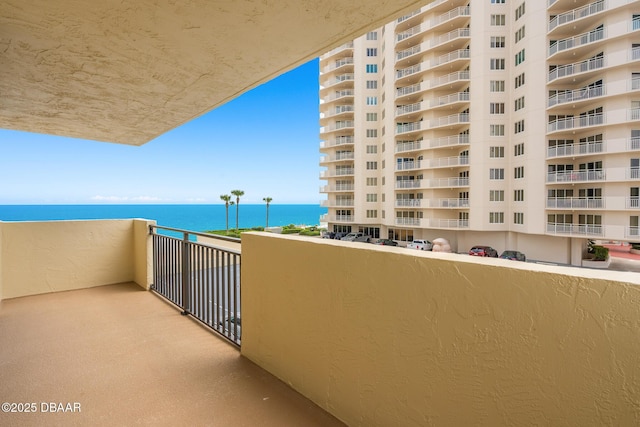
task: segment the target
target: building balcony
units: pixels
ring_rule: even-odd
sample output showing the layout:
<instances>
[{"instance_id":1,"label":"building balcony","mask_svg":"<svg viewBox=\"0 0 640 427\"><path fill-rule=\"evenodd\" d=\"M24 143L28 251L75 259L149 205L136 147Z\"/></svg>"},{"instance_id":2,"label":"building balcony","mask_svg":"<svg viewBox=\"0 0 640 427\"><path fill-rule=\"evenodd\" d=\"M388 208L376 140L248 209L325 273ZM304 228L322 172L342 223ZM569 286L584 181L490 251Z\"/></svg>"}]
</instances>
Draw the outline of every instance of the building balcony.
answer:
<instances>
[{"instance_id":1,"label":"building balcony","mask_svg":"<svg viewBox=\"0 0 640 427\"><path fill-rule=\"evenodd\" d=\"M348 42L330 51L322 56L322 60L323 62L335 56L348 57L352 57L353 53L354 43L352 42Z\"/></svg>"},{"instance_id":2,"label":"building balcony","mask_svg":"<svg viewBox=\"0 0 640 427\"><path fill-rule=\"evenodd\" d=\"M336 162L347 161L353 161L354 159L354 153L352 152L340 152L342 153L337 153L333 155L329 155L321 157L320 160L320 164L332 163Z\"/></svg>"},{"instance_id":3,"label":"building balcony","mask_svg":"<svg viewBox=\"0 0 640 427\"><path fill-rule=\"evenodd\" d=\"M396 217L394 223L395 225L402 226L414 226L419 227L421 224L421 219L419 218L408 218Z\"/></svg>"},{"instance_id":4,"label":"building balcony","mask_svg":"<svg viewBox=\"0 0 640 427\"><path fill-rule=\"evenodd\" d=\"M595 170L576 170L553 172L547 173L547 183L557 183L578 182L582 182L605 181L607 176L606 170L602 169Z\"/></svg>"},{"instance_id":5,"label":"building balcony","mask_svg":"<svg viewBox=\"0 0 640 427\"><path fill-rule=\"evenodd\" d=\"M448 116L440 117L430 120L429 125L430 128L435 128L448 127L454 125L464 125L469 124L470 118L468 113L460 113L451 115Z\"/></svg>"},{"instance_id":6,"label":"building balcony","mask_svg":"<svg viewBox=\"0 0 640 427\"><path fill-rule=\"evenodd\" d=\"M567 198L547 198L546 205L547 209L573 209L571 210L580 209L604 209L606 206L605 199L599 198L578 198L571 197Z\"/></svg>"},{"instance_id":7,"label":"building balcony","mask_svg":"<svg viewBox=\"0 0 640 427\"><path fill-rule=\"evenodd\" d=\"M573 82L577 76L587 78L591 75L606 67L607 61L605 56L590 59L564 65L559 65L548 73L548 82L550 83L560 79L563 83L567 78L571 78L569 81Z\"/></svg>"},{"instance_id":8,"label":"building balcony","mask_svg":"<svg viewBox=\"0 0 640 427\"><path fill-rule=\"evenodd\" d=\"M559 54L566 52L570 52L572 54L580 54L576 51L582 47L592 48L593 45L606 39L606 28L601 28L599 29L593 30L567 39L559 40L551 44L548 53L548 59L560 56Z\"/></svg>"},{"instance_id":9,"label":"building balcony","mask_svg":"<svg viewBox=\"0 0 640 427\"><path fill-rule=\"evenodd\" d=\"M587 101L606 96L605 85L598 86L566 91L564 92L558 93L548 98L547 105L548 108L564 104L571 103L577 104L583 101Z\"/></svg>"},{"instance_id":10,"label":"building balcony","mask_svg":"<svg viewBox=\"0 0 640 427\"><path fill-rule=\"evenodd\" d=\"M320 132L322 134L330 133L331 132L349 130L353 130L354 126L354 122L351 120L346 120L344 121L337 121L329 125L321 127Z\"/></svg>"},{"instance_id":11,"label":"building balcony","mask_svg":"<svg viewBox=\"0 0 640 427\"><path fill-rule=\"evenodd\" d=\"M469 156L453 156L451 157L446 157L430 159L426 160L427 167L432 168L454 167L457 166L465 166L469 164Z\"/></svg>"},{"instance_id":12,"label":"building balcony","mask_svg":"<svg viewBox=\"0 0 640 427\"><path fill-rule=\"evenodd\" d=\"M554 29L558 28L560 31L564 25L572 23L575 25L576 21L580 21L581 27L578 27L578 29L572 28L574 32L578 31L586 25L592 25L593 20L589 20L584 18L592 17L604 11L607 7L605 0L599 0L592 3L555 16L548 22L548 33L553 34ZM621 1L616 2L616 0L609 0L610 2L622 4Z\"/></svg>"},{"instance_id":13,"label":"building balcony","mask_svg":"<svg viewBox=\"0 0 640 427\"><path fill-rule=\"evenodd\" d=\"M341 200L339 199L337 200L322 200L320 204L320 206L325 207L353 207L354 205L354 200L352 199L345 199Z\"/></svg>"},{"instance_id":14,"label":"building balcony","mask_svg":"<svg viewBox=\"0 0 640 427\"><path fill-rule=\"evenodd\" d=\"M344 184L340 185L329 185L321 186L320 189L320 193L339 192L353 192L354 190L354 185L352 184Z\"/></svg>"},{"instance_id":15,"label":"building balcony","mask_svg":"<svg viewBox=\"0 0 640 427\"><path fill-rule=\"evenodd\" d=\"M353 145L355 140L353 136L338 136L331 140L325 141L321 141L320 146L321 149L336 147Z\"/></svg>"},{"instance_id":16,"label":"building balcony","mask_svg":"<svg viewBox=\"0 0 640 427\"><path fill-rule=\"evenodd\" d=\"M354 105L337 105L329 109L322 113L321 119L332 118L338 116L353 116L354 110Z\"/></svg>"},{"instance_id":17,"label":"building balcony","mask_svg":"<svg viewBox=\"0 0 640 427\"><path fill-rule=\"evenodd\" d=\"M640 200L638 196L634 196L636 197L630 197L625 199L625 205L627 209L639 209L640 207Z\"/></svg>"},{"instance_id":18,"label":"building balcony","mask_svg":"<svg viewBox=\"0 0 640 427\"><path fill-rule=\"evenodd\" d=\"M398 124L396 128L396 135L413 132L421 130L422 126L422 122L411 122L413 123L408 123Z\"/></svg>"},{"instance_id":19,"label":"building balcony","mask_svg":"<svg viewBox=\"0 0 640 427\"><path fill-rule=\"evenodd\" d=\"M354 77L354 73L344 73L346 74L337 75L330 78L326 81L321 83L321 91L326 90L332 89L336 90L345 89L349 89L353 87Z\"/></svg>"},{"instance_id":20,"label":"building balcony","mask_svg":"<svg viewBox=\"0 0 640 427\"><path fill-rule=\"evenodd\" d=\"M395 153L402 153L413 152L422 150L423 145L423 141L399 141L395 147Z\"/></svg>"},{"instance_id":21,"label":"building balcony","mask_svg":"<svg viewBox=\"0 0 640 427\"><path fill-rule=\"evenodd\" d=\"M471 16L470 7L468 6L454 8L430 20L427 27L431 30L437 30L441 26L447 25L455 27L462 26L465 21Z\"/></svg>"},{"instance_id":22,"label":"building balcony","mask_svg":"<svg viewBox=\"0 0 640 427\"><path fill-rule=\"evenodd\" d=\"M431 208L440 208L449 209L468 208L470 207L468 198L440 198L438 199L428 199L424 206Z\"/></svg>"},{"instance_id":23,"label":"building balcony","mask_svg":"<svg viewBox=\"0 0 640 427\"><path fill-rule=\"evenodd\" d=\"M425 167L426 166L423 166L422 162L418 160L414 161L408 161L396 162L396 164L395 171L399 171L418 170Z\"/></svg>"},{"instance_id":24,"label":"building balcony","mask_svg":"<svg viewBox=\"0 0 640 427\"><path fill-rule=\"evenodd\" d=\"M395 183L395 188L398 189L413 189L420 188L422 184L422 180L418 180L415 179L411 180L397 180Z\"/></svg>"},{"instance_id":25,"label":"building balcony","mask_svg":"<svg viewBox=\"0 0 640 427\"><path fill-rule=\"evenodd\" d=\"M321 97L321 105L340 100L344 100L344 101L348 100L353 99L354 95L354 89L347 89L345 90L339 90L325 96Z\"/></svg>"},{"instance_id":26,"label":"building balcony","mask_svg":"<svg viewBox=\"0 0 640 427\"><path fill-rule=\"evenodd\" d=\"M446 66L453 66L454 63L460 61L468 61L470 57L470 49L460 49L455 51L442 55L431 60L429 65L431 70Z\"/></svg>"},{"instance_id":27,"label":"building balcony","mask_svg":"<svg viewBox=\"0 0 640 427\"><path fill-rule=\"evenodd\" d=\"M462 134L458 135L454 135L432 139L425 141L425 148L430 148L432 149L446 147L461 146L468 145L470 141L468 134ZM468 116L467 119L468 122Z\"/></svg>"},{"instance_id":28,"label":"building balcony","mask_svg":"<svg viewBox=\"0 0 640 427\"><path fill-rule=\"evenodd\" d=\"M344 68L347 69L352 69L354 62L352 57L343 58L337 59L332 63L323 68L322 73L325 74Z\"/></svg>"},{"instance_id":29,"label":"building balcony","mask_svg":"<svg viewBox=\"0 0 640 427\"><path fill-rule=\"evenodd\" d=\"M423 184L427 188L444 188L469 187L469 178L453 177L448 178L440 178L428 179L424 180Z\"/></svg>"},{"instance_id":30,"label":"building balcony","mask_svg":"<svg viewBox=\"0 0 640 427\"><path fill-rule=\"evenodd\" d=\"M332 177L349 176L353 176L354 174L354 168L343 168L339 169L322 171L320 173L320 179L324 179Z\"/></svg>"},{"instance_id":31,"label":"building balcony","mask_svg":"<svg viewBox=\"0 0 640 427\"><path fill-rule=\"evenodd\" d=\"M422 199L396 199L395 202L395 207L400 208L412 208L421 207L422 203Z\"/></svg>"},{"instance_id":32,"label":"building balcony","mask_svg":"<svg viewBox=\"0 0 640 427\"><path fill-rule=\"evenodd\" d=\"M72 414L0 414L4 425L49 424L64 417L82 425L148 423L205 425L223 420L230 425L289 425L351 425L409 425L416 417L445 419L453 425L471 425L482 417L491 425L510 417L518 424L543 424L550 413L559 424L588 425L604 416L619 425L633 425L640 392L628 386L629 376L637 377L640 348L633 325L639 322L636 300L640 293L638 274L610 271L605 275L589 270L484 259L268 233L248 233L242 237L242 342L239 348L210 331L148 289L154 271L146 222L124 221L95 225L99 222L1 223L3 243L0 250L2 310L0 358L8 368L0 372L6 401L79 402L83 411ZM421 219L422 227L464 228L465 220ZM520 391L501 395L497 413L488 416L483 408L496 404L492 388ZM404 328L378 328L372 336L370 330L382 317ZM527 403L539 410L512 412L522 406L521 395L533 396ZM603 377L608 382L606 407L601 407ZM495 339L478 336L479 320ZM403 403L407 398L427 402L408 409ZM637 227L629 227L626 234L637 241ZM335 419L302 395L332 411ZM369 393L362 394L363 381L372 383ZM148 396L144 399L122 399L126 396ZM549 388L553 395L533 391ZM403 363L397 363L398 354L404 354ZM116 280L125 284L104 286ZM478 365L489 370L478 373Z\"/></svg>"},{"instance_id":33,"label":"building balcony","mask_svg":"<svg viewBox=\"0 0 640 427\"><path fill-rule=\"evenodd\" d=\"M329 221L335 223L352 223L355 221L355 217L351 215L329 215L328 220Z\"/></svg>"},{"instance_id":34,"label":"building balcony","mask_svg":"<svg viewBox=\"0 0 640 427\"><path fill-rule=\"evenodd\" d=\"M428 228L451 229L464 229L469 228L469 221L460 219L448 219L432 218L424 219L423 226Z\"/></svg>"},{"instance_id":35,"label":"building balcony","mask_svg":"<svg viewBox=\"0 0 640 427\"><path fill-rule=\"evenodd\" d=\"M603 237L605 232L604 225L575 224L558 223L547 223L547 234L558 235L580 236L596 238Z\"/></svg>"},{"instance_id":36,"label":"building balcony","mask_svg":"<svg viewBox=\"0 0 640 427\"><path fill-rule=\"evenodd\" d=\"M626 228L625 233L625 237L633 240L634 241L638 241L640 236L640 227L633 227L631 226Z\"/></svg>"},{"instance_id":37,"label":"building balcony","mask_svg":"<svg viewBox=\"0 0 640 427\"><path fill-rule=\"evenodd\" d=\"M586 128L596 126L601 126L607 124L606 116L602 113L575 117L571 117L555 120L548 123L547 128L547 133L552 133L575 129Z\"/></svg>"}]
</instances>

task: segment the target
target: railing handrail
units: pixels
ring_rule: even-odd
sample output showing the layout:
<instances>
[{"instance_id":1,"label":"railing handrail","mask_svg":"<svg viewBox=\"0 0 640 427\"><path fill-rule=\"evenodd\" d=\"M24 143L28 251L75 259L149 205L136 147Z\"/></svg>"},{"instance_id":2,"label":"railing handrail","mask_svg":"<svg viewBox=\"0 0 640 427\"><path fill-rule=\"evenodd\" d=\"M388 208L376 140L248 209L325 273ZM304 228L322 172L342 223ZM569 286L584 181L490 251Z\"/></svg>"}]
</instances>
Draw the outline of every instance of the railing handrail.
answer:
<instances>
[{"instance_id":1,"label":"railing handrail","mask_svg":"<svg viewBox=\"0 0 640 427\"><path fill-rule=\"evenodd\" d=\"M548 81L550 82L558 78L569 76L580 73L594 70L602 68L605 66L605 56L592 58L586 60L574 63L558 66L548 74Z\"/></svg>"},{"instance_id":2,"label":"railing handrail","mask_svg":"<svg viewBox=\"0 0 640 427\"><path fill-rule=\"evenodd\" d=\"M175 228L163 226L155 225L151 224L149 227L149 234L156 234L153 230L162 230L175 232L180 233L184 235L190 235L203 237L216 239L225 241L229 242L240 243L242 239L228 236L217 235L209 233L202 232L198 232ZM235 254L240 255L240 251L230 248L225 247L224 250ZM207 246L215 246L213 245L207 244L199 242Z\"/></svg>"},{"instance_id":3,"label":"railing handrail","mask_svg":"<svg viewBox=\"0 0 640 427\"><path fill-rule=\"evenodd\" d=\"M572 10L555 16L549 23L548 27L548 31L552 30L558 26L592 15L599 12L603 11L605 7L604 0L599 0L592 3Z\"/></svg>"}]
</instances>

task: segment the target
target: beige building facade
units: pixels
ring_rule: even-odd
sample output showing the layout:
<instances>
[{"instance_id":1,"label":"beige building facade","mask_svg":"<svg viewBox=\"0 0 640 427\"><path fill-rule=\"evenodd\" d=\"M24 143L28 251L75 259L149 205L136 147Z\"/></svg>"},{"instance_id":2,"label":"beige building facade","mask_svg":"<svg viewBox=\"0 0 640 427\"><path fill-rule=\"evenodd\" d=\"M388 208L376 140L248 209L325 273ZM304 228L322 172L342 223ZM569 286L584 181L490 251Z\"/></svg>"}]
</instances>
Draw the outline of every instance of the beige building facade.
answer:
<instances>
[{"instance_id":1,"label":"beige building facade","mask_svg":"<svg viewBox=\"0 0 640 427\"><path fill-rule=\"evenodd\" d=\"M447 238L455 251L464 252L476 244L491 245L500 252L507 249L521 250L531 259L579 265L588 240L639 241L640 142L640 0L544 0L439 0L327 53L320 57L320 96L321 180L326 180L320 191L328 197L320 203L329 208L325 219L330 231L362 231L374 237L391 238L402 243L418 238Z\"/></svg>"}]
</instances>

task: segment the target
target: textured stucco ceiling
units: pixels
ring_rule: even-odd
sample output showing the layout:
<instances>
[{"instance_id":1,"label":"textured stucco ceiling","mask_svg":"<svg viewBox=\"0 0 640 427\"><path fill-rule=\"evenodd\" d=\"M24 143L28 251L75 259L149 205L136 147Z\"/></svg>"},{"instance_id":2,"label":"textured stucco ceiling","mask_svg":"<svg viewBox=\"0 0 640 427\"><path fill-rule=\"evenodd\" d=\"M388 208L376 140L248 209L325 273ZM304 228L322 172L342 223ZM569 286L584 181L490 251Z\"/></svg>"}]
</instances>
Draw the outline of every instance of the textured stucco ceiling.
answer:
<instances>
[{"instance_id":1,"label":"textured stucco ceiling","mask_svg":"<svg viewBox=\"0 0 640 427\"><path fill-rule=\"evenodd\" d=\"M0 128L11 129L136 145L142 144L230 100L244 92L348 40L428 2L411 0L103 0L2 0L0 4Z\"/></svg>"}]
</instances>

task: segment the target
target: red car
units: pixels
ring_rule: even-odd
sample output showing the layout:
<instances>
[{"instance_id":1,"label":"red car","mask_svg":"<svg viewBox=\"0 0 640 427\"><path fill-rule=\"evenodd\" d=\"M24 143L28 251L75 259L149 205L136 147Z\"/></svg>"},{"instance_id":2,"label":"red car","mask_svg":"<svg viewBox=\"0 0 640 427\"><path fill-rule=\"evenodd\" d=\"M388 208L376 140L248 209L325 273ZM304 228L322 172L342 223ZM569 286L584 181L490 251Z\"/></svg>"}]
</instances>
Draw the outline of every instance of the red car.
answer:
<instances>
[{"instance_id":1,"label":"red car","mask_svg":"<svg viewBox=\"0 0 640 427\"><path fill-rule=\"evenodd\" d=\"M474 256L489 257L493 257L498 258L498 252L493 248L489 246L473 246L469 251L469 255Z\"/></svg>"}]
</instances>

